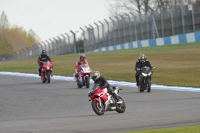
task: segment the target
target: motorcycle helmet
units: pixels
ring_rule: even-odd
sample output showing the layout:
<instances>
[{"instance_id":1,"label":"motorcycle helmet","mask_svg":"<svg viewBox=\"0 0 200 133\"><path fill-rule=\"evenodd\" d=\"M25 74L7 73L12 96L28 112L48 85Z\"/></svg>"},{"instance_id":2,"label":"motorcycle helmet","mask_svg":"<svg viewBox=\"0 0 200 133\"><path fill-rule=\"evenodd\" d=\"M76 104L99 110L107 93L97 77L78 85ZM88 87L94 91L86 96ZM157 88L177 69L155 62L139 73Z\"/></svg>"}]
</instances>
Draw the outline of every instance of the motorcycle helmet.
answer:
<instances>
[{"instance_id":1,"label":"motorcycle helmet","mask_svg":"<svg viewBox=\"0 0 200 133\"><path fill-rule=\"evenodd\" d=\"M139 57L139 61L142 63L144 63L146 60L146 56L143 54L142 53Z\"/></svg>"},{"instance_id":2,"label":"motorcycle helmet","mask_svg":"<svg viewBox=\"0 0 200 133\"><path fill-rule=\"evenodd\" d=\"M81 54L80 57L80 61L85 59L87 57L83 54Z\"/></svg>"},{"instance_id":3,"label":"motorcycle helmet","mask_svg":"<svg viewBox=\"0 0 200 133\"><path fill-rule=\"evenodd\" d=\"M100 75L100 72L98 71L94 71L93 73L92 71L92 76L91 77L93 81L97 81L95 80L99 79Z\"/></svg>"},{"instance_id":4,"label":"motorcycle helmet","mask_svg":"<svg viewBox=\"0 0 200 133\"><path fill-rule=\"evenodd\" d=\"M46 55L46 51L44 50L42 50L42 55Z\"/></svg>"}]
</instances>

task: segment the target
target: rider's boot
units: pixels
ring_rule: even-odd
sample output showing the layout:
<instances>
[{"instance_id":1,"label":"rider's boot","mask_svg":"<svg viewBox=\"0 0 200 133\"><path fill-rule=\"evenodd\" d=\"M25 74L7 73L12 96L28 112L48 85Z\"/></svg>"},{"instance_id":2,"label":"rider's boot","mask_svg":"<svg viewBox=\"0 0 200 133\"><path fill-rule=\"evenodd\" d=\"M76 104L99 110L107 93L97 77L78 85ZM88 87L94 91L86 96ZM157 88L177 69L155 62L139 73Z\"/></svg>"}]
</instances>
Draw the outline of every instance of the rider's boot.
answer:
<instances>
[{"instance_id":1,"label":"rider's boot","mask_svg":"<svg viewBox=\"0 0 200 133\"><path fill-rule=\"evenodd\" d=\"M120 104L122 104L124 102L120 99L119 98L114 91L113 93L112 91L112 96L118 101L115 103Z\"/></svg>"},{"instance_id":2,"label":"rider's boot","mask_svg":"<svg viewBox=\"0 0 200 133\"><path fill-rule=\"evenodd\" d=\"M38 69L39 76L41 76L41 71L42 70Z\"/></svg>"},{"instance_id":3,"label":"rider's boot","mask_svg":"<svg viewBox=\"0 0 200 133\"><path fill-rule=\"evenodd\" d=\"M76 73L75 76L76 82L78 82L78 73Z\"/></svg>"},{"instance_id":4,"label":"rider's boot","mask_svg":"<svg viewBox=\"0 0 200 133\"><path fill-rule=\"evenodd\" d=\"M136 85L139 86L139 82L137 82Z\"/></svg>"}]
</instances>

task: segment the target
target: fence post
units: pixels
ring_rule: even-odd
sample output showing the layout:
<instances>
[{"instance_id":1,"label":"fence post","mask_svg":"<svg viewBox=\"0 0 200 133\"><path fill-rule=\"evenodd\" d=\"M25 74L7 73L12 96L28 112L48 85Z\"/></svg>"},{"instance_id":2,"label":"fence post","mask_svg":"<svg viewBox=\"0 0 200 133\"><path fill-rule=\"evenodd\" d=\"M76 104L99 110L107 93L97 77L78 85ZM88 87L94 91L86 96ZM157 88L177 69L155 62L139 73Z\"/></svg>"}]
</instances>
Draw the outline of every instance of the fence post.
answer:
<instances>
[{"instance_id":1,"label":"fence post","mask_svg":"<svg viewBox=\"0 0 200 133\"><path fill-rule=\"evenodd\" d=\"M89 26L92 28L89 30L92 30L92 43L93 41L92 45L95 46L92 48L96 49L96 45L94 44L96 44L96 40L94 32L94 30L93 26L89 24Z\"/></svg>"},{"instance_id":2,"label":"fence post","mask_svg":"<svg viewBox=\"0 0 200 133\"><path fill-rule=\"evenodd\" d=\"M52 45L52 56L55 56L55 52L54 41L50 39L49 39Z\"/></svg>"},{"instance_id":3,"label":"fence post","mask_svg":"<svg viewBox=\"0 0 200 133\"><path fill-rule=\"evenodd\" d=\"M125 26L124 27L125 23L124 25L125 20L123 16L122 15L118 15L122 18L122 24L123 22L122 26L123 34L123 43L126 43L126 39Z\"/></svg>"},{"instance_id":4,"label":"fence post","mask_svg":"<svg viewBox=\"0 0 200 133\"><path fill-rule=\"evenodd\" d=\"M193 4L191 0L188 0L188 5L191 5L192 11L191 9L192 13L192 17L193 27L193 32L195 32L195 24L194 11Z\"/></svg>"},{"instance_id":5,"label":"fence post","mask_svg":"<svg viewBox=\"0 0 200 133\"><path fill-rule=\"evenodd\" d=\"M129 36L130 42L133 41L132 39L131 26L130 17L126 12L125 14L129 19Z\"/></svg>"},{"instance_id":6,"label":"fence post","mask_svg":"<svg viewBox=\"0 0 200 133\"><path fill-rule=\"evenodd\" d=\"M157 28L154 17L154 11L151 7L147 7L151 10L152 22L152 34L154 39L155 37L155 32L157 34L157 38L159 38L159 34L158 33Z\"/></svg>"},{"instance_id":7,"label":"fence post","mask_svg":"<svg viewBox=\"0 0 200 133\"><path fill-rule=\"evenodd\" d=\"M65 50L66 40L64 35L62 33L61 36L62 36L64 40L63 41L63 49L62 47L63 51L63 54L67 54L67 50Z\"/></svg>"},{"instance_id":8,"label":"fence post","mask_svg":"<svg viewBox=\"0 0 200 133\"><path fill-rule=\"evenodd\" d=\"M71 44L70 40L70 36L66 33L65 33L68 37L68 48L69 54L71 53L70 42Z\"/></svg>"},{"instance_id":9,"label":"fence post","mask_svg":"<svg viewBox=\"0 0 200 133\"><path fill-rule=\"evenodd\" d=\"M181 10L182 21L182 25L183 33L185 33L185 25L184 17L184 13L183 9L184 11L182 3L179 1L177 3L179 6Z\"/></svg>"},{"instance_id":10,"label":"fence post","mask_svg":"<svg viewBox=\"0 0 200 133\"><path fill-rule=\"evenodd\" d=\"M104 19L107 24L108 28L107 39L107 43L109 47L110 45L110 44L109 41L110 43L109 38L110 31L109 28L109 24L107 20L105 19Z\"/></svg>"},{"instance_id":11,"label":"fence post","mask_svg":"<svg viewBox=\"0 0 200 133\"><path fill-rule=\"evenodd\" d=\"M116 18L117 22L117 29L118 37L117 35L118 40L117 44L120 44L120 31L119 20L117 16L113 16Z\"/></svg>"},{"instance_id":12,"label":"fence post","mask_svg":"<svg viewBox=\"0 0 200 133\"><path fill-rule=\"evenodd\" d=\"M55 56L58 55L58 43L56 38L54 36L53 39L55 40L55 44L54 42L56 48L55 51Z\"/></svg>"},{"instance_id":13,"label":"fence post","mask_svg":"<svg viewBox=\"0 0 200 133\"><path fill-rule=\"evenodd\" d=\"M69 31L73 34L74 38L74 54L78 53L76 51L76 33L71 30Z\"/></svg>"},{"instance_id":14,"label":"fence post","mask_svg":"<svg viewBox=\"0 0 200 133\"><path fill-rule=\"evenodd\" d=\"M135 41L137 41L138 40L137 35L136 22L137 21L135 15L134 14L130 12L130 15L131 13L134 19L134 27L135 37Z\"/></svg>"},{"instance_id":15,"label":"fence post","mask_svg":"<svg viewBox=\"0 0 200 133\"><path fill-rule=\"evenodd\" d=\"M94 22L94 23L97 27L98 36L97 39L96 43L97 47L95 48L99 48L98 43L100 42L99 31L99 25L98 24ZM85 35L83 34L84 35L84 39L85 39ZM84 29L83 32L84 34Z\"/></svg>"},{"instance_id":16,"label":"fence post","mask_svg":"<svg viewBox=\"0 0 200 133\"><path fill-rule=\"evenodd\" d=\"M103 45L102 43L103 46L101 47L104 47L105 41L105 35L104 26L102 22L100 20L99 22L102 26L103 39L103 43L102 41Z\"/></svg>"},{"instance_id":17,"label":"fence post","mask_svg":"<svg viewBox=\"0 0 200 133\"><path fill-rule=\"evenodd\" d=\"M58 49L59 55L62 55L63 53L63 48L61 39L58 35L57 38L58 38L60 43L59 44Z\"/></svg>"},{"instance_id":18,"label":"fence post","mask_svg":"<svg viewBox=\"0 0 200 133\"><path fill-rule=\"evenodd\" d=\"M162 37L164 37L164 31L163 18L163 8L162 10L159 6L160 11L160 15L161 23L161 32L162 30L161 34L162 32Z\"/></svg>"},{"instance_id":19,"label":"fence post","mask_svg":"<svg viewBox=\"0 0 200 133\"><path fill-rule=\"evenodd\" d=\"M176 34L174 32L174 27L173 14L173 7L171 6L167 3L167 4L170 8L170 13L171 23L172 35Z\"/></svg>"},{"instance_id":20,"label":"fence post","mask_svg":"<svg viewBox=\"0 0 200 133\"><path fill-rule=\"evenodd\" d=\"M53 55L51 53L51 47L50 46L51 42L50 44L48 40L44 40L47 42L48 46L48 52L49 56Z\"/></svg>"},{"instance_id":21,"label":"fence post","mask_svg":"<svg viewBox=\"0 0 200 133\"><path fill-rule=\"evenodd\" d=\"M116 44L116 38L115 33L114 29L115 31L114 26L115 22L114 24L115 21L110 17L109 17L111 20L113 24L113 30L112 28L113 36L113 41L114 45L113 43L114 47Z\"/></svg>"}]
</instances>

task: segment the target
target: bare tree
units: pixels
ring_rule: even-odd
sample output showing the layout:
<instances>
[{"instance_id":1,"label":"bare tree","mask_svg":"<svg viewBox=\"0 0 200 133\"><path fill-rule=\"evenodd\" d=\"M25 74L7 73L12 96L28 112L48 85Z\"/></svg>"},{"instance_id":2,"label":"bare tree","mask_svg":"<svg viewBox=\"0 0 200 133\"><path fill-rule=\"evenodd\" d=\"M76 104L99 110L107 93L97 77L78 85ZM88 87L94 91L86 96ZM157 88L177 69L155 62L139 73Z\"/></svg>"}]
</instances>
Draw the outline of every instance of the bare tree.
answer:
<instances>
[{"instance_id":1,"label":"bare tree","mask_svg":"<svg viewBox=\"0 0 200 133\"><path fill-rule=\"evenodd\" d=\"M176 6L176 0L154 0L153 2L153 6L154 10L163 9L164 10L168 8L169 8L169 6L173 7Z\"/></svg>"},{"instance_id":2,"label":"bare tree","mask_svg":"<svg viewBox=\"0 0 200 133\"><path fill-rule=\"evenodd\" d=\"M148 7L150 7L154 9L155 10L161 9L165 10L165 9L169 8L169 6L173 7L177 6L177 2L181 2L183 5L187 0L108 0L106 1L107 7L111 16L115 16L117 15L131 12L136 13L142 14L143 12L147 13L149 9ZM196 0L196 1L200 1L200 0Z\"/></svg>"},{"instance_id":3,"label":"bare tree","mask_svg":"<svg viewBox=\"0 0 200 133\"><path fill-rule=\"evenodd\" d=\"M148 11L148 7L151 3L152 0L108 0L106 1L107 3L108 9L111 16L113 16L117 15L131 12L136 13L142 14L143 11L146 12Z\"/></svg>"}]
</instances>

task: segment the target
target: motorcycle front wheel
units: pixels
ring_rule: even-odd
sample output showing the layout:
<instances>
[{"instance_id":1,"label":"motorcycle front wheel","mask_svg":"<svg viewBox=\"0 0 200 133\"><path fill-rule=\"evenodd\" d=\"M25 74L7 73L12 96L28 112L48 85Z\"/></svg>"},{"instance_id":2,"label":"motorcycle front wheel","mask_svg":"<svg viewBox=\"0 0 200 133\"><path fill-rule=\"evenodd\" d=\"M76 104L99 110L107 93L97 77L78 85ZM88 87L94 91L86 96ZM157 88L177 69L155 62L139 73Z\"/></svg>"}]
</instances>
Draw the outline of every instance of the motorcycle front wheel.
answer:
<instances>
[{"instance_id":1,"label":"motorcycle front wheel","mask_svg":"<svg viewBox=\"0 0 200 133\"><path fill-rule=\"evenodd\" d=\"M145 88L144 77L141 76L143 75L140 75L139 80L139 84L138 89L140 92L144 92Z\"/></svg>"},{"instance_id":2,"label":"motorcycle front wheel","mask_svg":"<svg viewBox=\"0 0 200 133\"><path fill-rule=\"evenodd\" d=\"M147 92L150 92L151 90L151 80L149 78L147 81Z\"/></svg>"},{"instance_id":3,"label":"motorcycle front wheel","mask_svg":"<svg viewBox=\"0 0 200 133\"><path fill-rule=\"evenodd\" d=\"M119 113L124 113L126 109L126 105L123 99L119 96L119 100L120 99L124 102L122 104L118 104L116 107L116 111Z\"/></svg>"},{"instance_id":4,"label":"motorcycle front wheel","mask_svg":"<svg viewBox=\"0 0 200 133\"><path fill-rule=\"evenodd\" d=\"M50 83L50 71L47 71L46 73L47 79L47 83Z\"/></svg>"},{"instance_id":5,"label":"motorcycle front wheel","mask_svg":"<svg viewBox=\"0 0 200 133\"><path fill-rule=\"evenodd\" d=\"M103 115L105 111L105 108L103 104L101 103L100 105L100 102L93 100L91 104L92 104L92 107L94 111L97 115Z\"/></svg>"},{"instance_id":6,"label":"motorcycle front wheel","mask_svg":"<svg viewBox=\"0 0 200 133\"><path fill-rule=\"evenodd\" d=\"M87 75L85 78L86 89L87 88L89 88L90 84L90 79Z\"/></svg>"},{"instance_id":7,"label":"motorcycle front wheel","mask_svg":"<svg viewBox=\"0 0 200 133\"><path fill-rule=\"evenodd\" d=\"M41 79L42 83L46 83L46 80L45 75L43 79L43 75L46 73L43 72L41 76Z\"/></svg>"}]
</instances>

